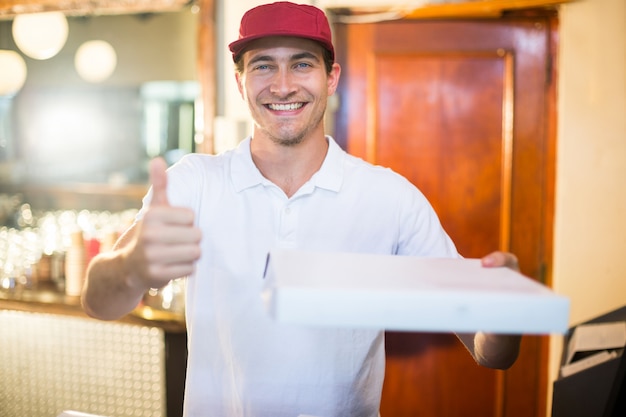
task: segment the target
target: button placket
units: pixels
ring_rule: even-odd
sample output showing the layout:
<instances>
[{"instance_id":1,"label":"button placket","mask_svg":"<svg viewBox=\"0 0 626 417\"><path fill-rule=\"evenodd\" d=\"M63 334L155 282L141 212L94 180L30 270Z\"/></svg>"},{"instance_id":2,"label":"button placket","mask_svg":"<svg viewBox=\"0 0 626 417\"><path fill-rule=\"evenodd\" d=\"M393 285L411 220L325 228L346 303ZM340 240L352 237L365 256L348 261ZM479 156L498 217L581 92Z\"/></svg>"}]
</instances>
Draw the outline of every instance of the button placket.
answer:
<instances>
[{"instance_id":1,"label":"button placket","mask_svg":"<svg viewBox=\"0 0 626 417\"><path fill-rule=\"evenodd\" d=\"M281 209L280 218L280 225L279 238L281 242L286 243L295 243L297 224L297 212L293 204L287 204Z\"/></svg>"}]
</instances>

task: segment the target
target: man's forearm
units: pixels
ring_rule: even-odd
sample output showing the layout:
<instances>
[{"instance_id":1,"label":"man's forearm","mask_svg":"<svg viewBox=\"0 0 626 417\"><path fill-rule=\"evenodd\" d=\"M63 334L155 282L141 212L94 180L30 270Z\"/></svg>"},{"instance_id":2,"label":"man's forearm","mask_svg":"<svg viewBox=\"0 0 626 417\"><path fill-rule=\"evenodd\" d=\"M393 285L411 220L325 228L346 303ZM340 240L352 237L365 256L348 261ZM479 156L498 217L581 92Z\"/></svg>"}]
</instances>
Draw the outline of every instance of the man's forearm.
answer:
<instances>
[{"instance_id":1,"label":"man's forearm","mask_svg":"<svg viewBox=\"0 0 626 417\"><path fill-rule=\"evenodd\" d=\"M130 312L138 305L147 289L130 286L123 249L112 252L100 254L91 261L87 272L87 276L81 297L83 308L88 315L103 320L114 320L122 317Z\"/></svg>"},{"instance_id":2,"label":"man's forearm","mask_svg":"<svg viewBox=\"0 0 626 417\"><path fill-rule=\"evenodd\" d=\"M484 366L500 369L507 369L513 365L519 354L521 339L521 335L494 334L482 333L477 333L475 339L475 352L479 361Z\"/></svg>"},{"instance_id":3,"label":"man's forearm","mask_svg":"<svg viewBox=\"0 0 626 417\"><path fill-rule=\"evenodd\" d=\"M457 334L459 338L470 352L478 364L489 368L500 369L507 369L512 366L518 357L521 340L521 335L494 334L479 332L475 334Z\"/></svg>"}]
</instances>

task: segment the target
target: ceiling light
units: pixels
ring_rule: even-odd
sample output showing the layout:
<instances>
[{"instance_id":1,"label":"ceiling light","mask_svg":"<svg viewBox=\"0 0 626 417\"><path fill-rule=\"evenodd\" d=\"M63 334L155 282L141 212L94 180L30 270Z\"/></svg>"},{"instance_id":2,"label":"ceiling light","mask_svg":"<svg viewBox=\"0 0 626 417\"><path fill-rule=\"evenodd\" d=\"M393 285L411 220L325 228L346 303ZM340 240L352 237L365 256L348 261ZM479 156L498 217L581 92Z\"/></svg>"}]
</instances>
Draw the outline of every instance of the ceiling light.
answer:
<instances>
[{"instance_id":1,"label":"ceiling light","mask_svg":"<svg viewBox=\"0 0 626 417\"><path fill-rule=\"evenodd\" d=\"M109 78L115 69L117 62L117 58L115 50L108 42L100 40L94 40L83 43L78 49L75 56L75 67L79 75L88 82L97 83L101 82Z\"/></svg>"},{"instance_id":2,"label":"ceiling light","mask_svg":"<svg viewBox=\"0 0 626 417\"><path fill-rule=\"evenodd\" d=\"M40 60L48 59L56 55L64 46L68 36L68 23L64 14L60 12L45 12L43 13L20 14L15 17L13 22L12 29L13 37L16 44L22 52L32 58Z\"/></svg>"},{"instance_id":3,"label":"ceiling light","mask_svg":"<svg viewBox=\"0 0 626 417\"><path fill-rule=\"evenodd\" d=\"M21 89L25 82L27 73L27 68L23 58L16 51L6 50L0 50L0 96L11 96L17 93Z\"/></svg>"}]
</instances>

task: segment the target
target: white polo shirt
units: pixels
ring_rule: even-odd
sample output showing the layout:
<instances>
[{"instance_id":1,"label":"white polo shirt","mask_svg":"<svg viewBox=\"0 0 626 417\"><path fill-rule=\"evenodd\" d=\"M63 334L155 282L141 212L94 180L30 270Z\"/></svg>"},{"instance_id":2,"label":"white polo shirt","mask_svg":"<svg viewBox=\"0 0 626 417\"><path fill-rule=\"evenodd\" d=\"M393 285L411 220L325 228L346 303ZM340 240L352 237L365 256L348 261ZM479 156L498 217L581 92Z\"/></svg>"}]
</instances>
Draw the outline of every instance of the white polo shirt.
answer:
<instances>
[{"instance_id":1,"label":"white polo shirt","mask_svg":"<svg viewBox=\"0 0 626 417\"><path fill-rule=\"evenodd\" d=\"M194 275L188 279L186 306L189 348L185 403L185 417L296 417L301 414L325 417L374 417L378 415L384 372L384 335L381 329L361 330L303 327L276 323L269 319L263 307L261 296L264 267L269 250L275 247L314 250L443 257L459 256L426 198L411 183L389 169L371 165L344 152L332 138L328 137L329 149L321 169L289 199L279 187L263 177L252 161L249 137L237 148L217 156L193 154L185 157L168 171L168 195L170 204L192 207L203 234L202 253Z\"/></svg>"}]
</instances>

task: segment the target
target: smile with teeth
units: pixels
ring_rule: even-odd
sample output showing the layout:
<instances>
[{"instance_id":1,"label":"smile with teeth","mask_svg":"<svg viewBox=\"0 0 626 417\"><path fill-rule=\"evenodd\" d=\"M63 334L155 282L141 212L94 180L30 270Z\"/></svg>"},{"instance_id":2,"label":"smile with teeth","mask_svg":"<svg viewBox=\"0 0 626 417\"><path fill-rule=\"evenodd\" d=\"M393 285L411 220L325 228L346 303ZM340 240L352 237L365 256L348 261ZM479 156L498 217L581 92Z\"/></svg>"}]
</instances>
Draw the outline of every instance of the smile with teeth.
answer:
<instances>
[{"instance_id":1,"label":"smile with teeth","mask_svg":"<svg viewBox=\"0 0 626 417\"><path fill-rule=\"evenodd\" d=\"M292 103L278 104L279 103L272 104L268 104L267 107L272 110L279 111L292 111L300 109L304 104L300 102L296 103Z\"/></svg>"}]
</instances>

